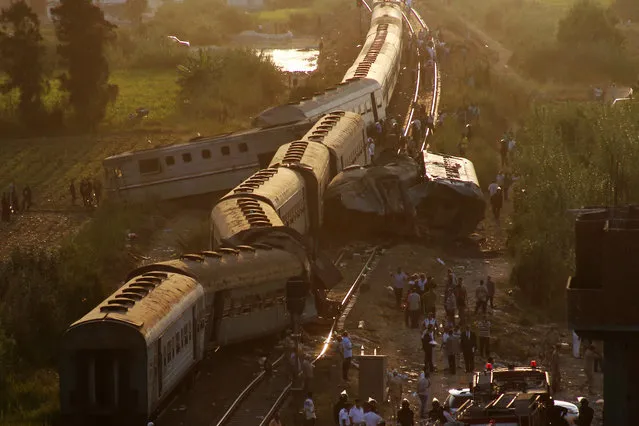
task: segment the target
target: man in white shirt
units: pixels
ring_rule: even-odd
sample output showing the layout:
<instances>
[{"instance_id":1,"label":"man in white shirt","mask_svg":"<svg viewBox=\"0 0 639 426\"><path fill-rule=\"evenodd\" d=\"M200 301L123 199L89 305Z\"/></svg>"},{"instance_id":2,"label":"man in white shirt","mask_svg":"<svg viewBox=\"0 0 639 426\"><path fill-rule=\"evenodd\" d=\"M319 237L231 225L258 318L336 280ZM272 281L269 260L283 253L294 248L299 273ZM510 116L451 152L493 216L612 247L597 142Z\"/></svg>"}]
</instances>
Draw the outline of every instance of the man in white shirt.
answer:
<instances>
[{"instance_id":1,"label":"man in white shirt","mask_svg":"<svg viewBox=\"0 0 639 426\"><path fill-rule=\"evenodd\" d=\"M350 414L350 410L352 406L352 403L348 402L345 405L345 407L341 409L338 416L339 422L339 426L352 426Z\"/></svg>"},{"instance_id":2,"label":"man in white shirt","mask_svg":"<svg viewBox=\"0 0 639 426\"><path fill-rule=\"evenodd\" d=\"M427 406L431 384L429 376L430 375L428 369L425 368L421 374L418 380L417 387L417 394L419 398L421 403L420 408L420 418L424 420L427 416Z\"/></svg>"},{"instance_id":3,"label":"man in white shirt","mask_svg":"<svg viewBox=\"0 0 639 426\"><path fill-rule=\"evenodd\" d=\"M494 181L489 185L488 189L490 197L493 197L497 192L499 188L499 185Z\"/></svg>"},{"instance_id":4,"label":"man in white shirt","mask_svg":"<svg viewBox=\"0 0 639 426\"><path fill-rule=\"evenodd\" d=\"M368 139L368 152L369 160L371 164L374 162L375 150L375 146L374 139L370 137Z\"/></svg>"},{"instance_id":5,"label":"man in white shirt","mask_svg":"<svg viewBox=\"0 0 639 426\"><path fill-rule=\"evenodd\" d=\"M408 278L407 274L402 271L401 267L398 267L396 273L391 273L393 288L395 296L396 302L396 306L401 309L402 295L403 291L406 281L407 283Z\"/></svg>"},{"instance_id":6,"label":"man in white shirt","mask_svg":"<svg viewBox=\"0 0 639 426\"><path fill-rule=\"evenodd\" d=\"M371 410L371 411L366 412L364 415L364 422L366 426L376 426L382 423L383 421L382 417L378 415L378 414Z\"/></svg>"},{"instance_id":7,"label":"man in white shirt","mask_svg":"<svg viewBox=\"0 0 639 426\"><path fill-rule=\"evenodd\" d=\"M348 374L350 367L352 359L352 342L348 336L348 332L344 331L342 337L341 345L343 357L344 357L342 370L343 376L343 381L348 381Z\"/></svg>"},{"instance_id":8,"label":"man in white shirt","mask_svg":"<svg viewBox=\"0 0 639 426\"><path fill-rule=\"evenodd\" d=\"M304 426L314 426L317 418L316 416L314 404L312 397L312 392L308 392L306 400L304 402L304 413L305 421Z\"/></svg>"},{"instance_id":9,"label":"man in white shirt","mask_svg":"<svg viewBox=\"0 0 639 426\"><path fill-rule=\"evenodd\" d=\"M359 399L355 399L353 407L350 409L349 414L353 426L362 426L364 423L364 412L363 408L360 404Z\"/></svg>"}]
</instances>

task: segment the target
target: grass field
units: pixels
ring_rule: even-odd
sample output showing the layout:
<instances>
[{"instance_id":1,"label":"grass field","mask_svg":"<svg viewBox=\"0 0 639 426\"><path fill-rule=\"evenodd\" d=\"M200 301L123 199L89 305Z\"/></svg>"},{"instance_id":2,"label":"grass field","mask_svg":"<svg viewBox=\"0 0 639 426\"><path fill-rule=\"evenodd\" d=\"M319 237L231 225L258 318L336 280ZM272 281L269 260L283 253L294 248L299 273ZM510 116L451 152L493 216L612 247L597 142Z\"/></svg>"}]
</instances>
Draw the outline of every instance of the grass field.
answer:
<instances>
[{"instance_id":1,"label":"grass field","mask_svg":"<svg viewBox=\"0 0 639 426\"><path fill-rule=\"evenodd\" d=\"M469 0L456 0L449 2L450 6L468 19L483 28L502 42L511 49L526 48L548 42L554 41L558 22L577 0L485 0L481 1ZM593 0L605 6L611 5L615 0Z\"/></svg>"},{"instance_id":2,"label":"grass field","mask_svg":"<svg viewBox=\"0 0 639 426\"><path fill-rule=\"evenodd\" d=\"M186 119L176 113L176 96L178 89L176 82L176 72L171 70L129 70L113 72L111 81L119 86L119 97L114 105L109 106L106 118L99 131L92 135L21 139L1 139L0 162L0 186L3 192L10 182L15 182L20 192L24 184L31 185L36 206L46 208L68 203L65 198L70 179L79 179L83 177L102 177L101 162L107 156L127 151L147 148L186 141L198 132L202 134L213 134L239 127L246 123L239 121L222 124L214 122L199 122ZM150 109L149 117L139 122L131 120L127 117L139 107ZM62 99L56 82L52 82L52 88L45 101L50 106ZM0 98L4 107L13 100L9 94Z\"/></svg>"}]
</instances>

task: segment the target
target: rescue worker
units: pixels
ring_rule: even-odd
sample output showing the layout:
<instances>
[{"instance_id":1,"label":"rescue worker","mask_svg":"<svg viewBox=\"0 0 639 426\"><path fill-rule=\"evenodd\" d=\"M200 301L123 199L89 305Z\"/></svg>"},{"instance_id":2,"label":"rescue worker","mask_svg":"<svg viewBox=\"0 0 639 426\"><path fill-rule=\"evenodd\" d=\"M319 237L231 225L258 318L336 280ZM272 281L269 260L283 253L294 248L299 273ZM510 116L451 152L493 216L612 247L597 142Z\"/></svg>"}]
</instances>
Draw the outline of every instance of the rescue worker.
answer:
<instances>
[{"instance_id":1,"label":"rescue worker","mask_svg":"<svg viewBox=\"0 0 639 426\"><path fill-rule=\"evenodd\" d=\"M348 402L346 402L345 406L340 411L338 415L339 422L339 426L351 426L351 423L350 410L352 406L352 403Z\"/></svg>"},{"instance_id":2,"label":"rescue worker","mask_svg":"<svg viewBox=\"0 0 639 426\"><path fill-rule=\"evenodd\" d=\"M349 412L349 414L353 426L365 426L364 419L364 410L360 403L360 399L355 399L352 407Z\"/></svg>"}]
</instances>

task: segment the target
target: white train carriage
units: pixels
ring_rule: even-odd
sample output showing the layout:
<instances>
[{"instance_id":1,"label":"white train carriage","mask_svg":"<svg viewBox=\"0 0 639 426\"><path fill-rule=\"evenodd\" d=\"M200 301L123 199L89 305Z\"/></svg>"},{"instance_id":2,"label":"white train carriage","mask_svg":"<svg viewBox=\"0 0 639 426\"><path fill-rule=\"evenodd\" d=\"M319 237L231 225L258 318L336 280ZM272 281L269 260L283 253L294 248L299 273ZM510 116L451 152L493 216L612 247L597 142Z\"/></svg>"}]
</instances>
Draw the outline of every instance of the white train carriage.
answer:
<instances>
[{"instance_id":1,"label":"white train carriage","mask_svg":"<svg viewBox=\"0 0 639 426\"><path fill-rule=\"evenodd\" d=\"M310 267L307 261L292 253L265 245L257 245L184 256L177 260L144 266L130 273L127 283L79 321L71 325L63 337L60 370L61 410L65 425L119 425L124 426L144 424L156 413L179 383L192 372L204 355L206 346L231 344L278 332L291 325L285 298L293 292L308 294L301 321L316 318L315 299L308 285Z\"/></svg>"},{"instance_id":2,"label":"white train carriage","mask_svg":"<svg viewBox=\"0 0 639 426\"><path fill-rule=\"evenodd\" d=\"M262 112L255 120L255 125L264 126L280 125L301 120L308 120L314 123L325 114L337 110L347 110L361 115L367 126L386 117L386 106L381 85L373 79L362 79L342 83L310 98L303 98L300 102L272 107Z\"/></svg>"},{"instance_id":3,"label":"white train carriage","mask_svg":"<svg viewBox=\"0 0 639 426\"><path fill-rule=\"evenodd\" d=\"M366 130L364 122L361 116L355 113L342 111L336 111L326 115L316 123L302 139L308 141L321 143L329 149L331 155L330 174L331 179L335 177L343 169L352 165L365 165L370 163L370 159L368 155Z\"/></svg>"},{"instance_id":4,"label":"white train carriage","mask_svg":"<svg viewBox=\"0 0 639 426\"><path fill-rule=\"evenodd\" d=\"M204 290L194 278L182 274L169 272L150 272L136 276L80 320L71 325L63 337L60 372L61 406L66 425L142 424L164 399L204 356L205 331L204 326L205 311Z\"/></svg>"},{"instance_id":5,"label":"white train carriage","mask_svg":"<svg viewBox=\"0 0 639 426\"><path fill-rule=\"evenodd\" d=\"M164 200L229 190L260 169L267 166L273 154L282 143L298 139L312 126L309 121L266 129L254 129L211 138L205 138L181 144L120 154L106 158L103 162L107 194L132 202L142 202L150 200Z\"/></svg>"},{"instance_id":6,"label":"white train carriage","mask_svg":"<svg viewBox=\"0 0 639 426\"><path fill-rule=\"evenodd\" d=\"M403 16L400 5L385 2L375 3L372 13L371 26L360 54L344 76L343 82L353 81L355 79L371 79L376 81L380 84L382 96L382 105L387 106L390 101L399 76L402 47Z\"/></svg>"}]
</instances>

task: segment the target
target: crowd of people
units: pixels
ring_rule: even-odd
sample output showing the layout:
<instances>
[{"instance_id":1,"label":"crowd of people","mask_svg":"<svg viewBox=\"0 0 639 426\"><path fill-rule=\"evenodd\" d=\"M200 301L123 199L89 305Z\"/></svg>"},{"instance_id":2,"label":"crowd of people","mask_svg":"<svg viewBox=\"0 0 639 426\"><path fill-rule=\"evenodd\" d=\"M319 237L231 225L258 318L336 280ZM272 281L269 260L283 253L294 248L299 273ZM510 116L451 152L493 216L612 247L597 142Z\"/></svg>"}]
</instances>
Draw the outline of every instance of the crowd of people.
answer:
<instances>
[{"instance_id":1,"label":"crowd of people","mask_svg":"<svg viewBox=\"0 0 639 426\"><path fill-rule=\"evenodd\" d=\"M102 195L102 184L99 179L95 178L92 179L84 177L80 182L78 186L78 190L83 206L86 208L96 207L100 204ZM69 192L72 205L75 205L77 199L76 184L74 180L71 180L69 187Z\"/></svg>"},{"instance_id":2,"label":"crowd of people","mask_svg":"<svg viewBox=\"0 0 639 426\"><path fill-rule=\"evenodd\" d=\"M29 185L24 185L22 192L22 200L20 200L15 184L11 183L5 193L3 191L0 206L0 217L3 222L8 222L11 220L11 216L21 212L26 212L31 208L32 202L32 192Z\"/></svg>"}]
</instances>

